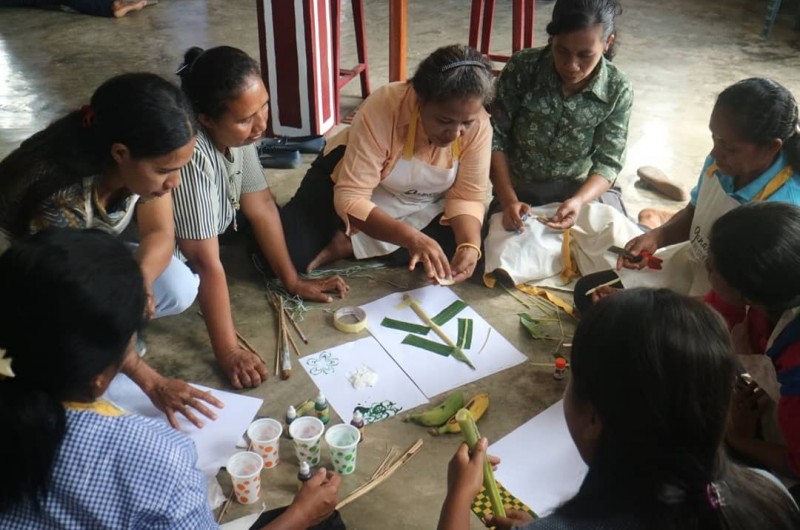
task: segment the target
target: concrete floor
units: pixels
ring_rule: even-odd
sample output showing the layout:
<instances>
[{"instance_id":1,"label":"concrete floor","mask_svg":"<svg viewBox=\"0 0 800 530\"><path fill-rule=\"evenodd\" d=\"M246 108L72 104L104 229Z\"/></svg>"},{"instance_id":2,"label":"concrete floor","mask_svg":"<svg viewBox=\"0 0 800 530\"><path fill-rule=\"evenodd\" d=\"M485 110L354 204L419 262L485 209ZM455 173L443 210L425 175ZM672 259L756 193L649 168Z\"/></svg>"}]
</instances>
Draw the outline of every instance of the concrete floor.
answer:
<instances>
[{"instance_id":1,"label":"concrete floor","mask_svg":"<svg viewBox=\"0 0 800 530\"><path fill-rule=\"evenodd\" d=\"M759 37L767 1L626 0L620 24L620 46L617 62L632 80L636 94L630 131L628 161L619 179L632 215L644 206L661 205L678 210L682 204L667 203L636 185L635 167L655 164L691 187L711 144L706 123L716 94L727 85L749 76L771 76L800 96L800 34L792 30L794 3L787 3L769 42ZM66 111L85 103L95 87L108 77L125 71L150 70L170 78L188 46L236 45L258 58L254 2L215 0L162 0L160 4L118 20L18 9L0 9L0 157L10 152L19 142ZM420 436L426 442L420 454L383 486L342 510L349 528L368 529L433 528L445 490L447 462L459 440L451 437L431 438L420 428L394 419L370 426L359 452L359 471L343 481L342 496L362 483L381 460L389 443L404 449ZM488 391L493 400L480 430L492 440L498 439L558 399L564 383L552 380L552 369L534 363L549 363L557 343L527 339L515 316L523 307L502 290L488 290L476 281L456 286L454 290L532 360L531 362L467 386L467 394ZM149 361L163 373L227 390L227 382L216 369L203 325L193 309L180 316L154 322L148 327ZM242 244L223 248L237 329L270 359L274 355L275 325L264 296L264 284L249 264ZM352 290L347 299L325 306L313 304L302 325L311 342L299 345L304 354L356 339L333 330L328 310L347 304L358 305L398 290L385 279L411 288L425 284L420 275L398 270L384 270L349 279ZM465 0L410 1L409 68L438 46L468 39L469 2ZM300 367L286 383L273 380L247 394L265 399L262 416L282 417L287 406L314 395L316 389ZM366 0L369 55L374 87L387 81L388 6L384 1ZM267 475L265 500L271 508L288 502L295 490L295 467L290 445L284 441L285 463ZM268 171L268 177L281 203L288 200L304 171ZM495 37L497 52L509 47L510 0L499 0ZM543 2L537 13L536 45L544 44L544 29L553 5ZM352 30L344 24L344 65L353 55ZM256 509L238 506L230 511L229 519ZM356 94L357 83L350 84L345 93ZM344 105L352 107L357 99L346 97ZM471 528L483 528L475 518Z\"/></svg>"}]
</instances>

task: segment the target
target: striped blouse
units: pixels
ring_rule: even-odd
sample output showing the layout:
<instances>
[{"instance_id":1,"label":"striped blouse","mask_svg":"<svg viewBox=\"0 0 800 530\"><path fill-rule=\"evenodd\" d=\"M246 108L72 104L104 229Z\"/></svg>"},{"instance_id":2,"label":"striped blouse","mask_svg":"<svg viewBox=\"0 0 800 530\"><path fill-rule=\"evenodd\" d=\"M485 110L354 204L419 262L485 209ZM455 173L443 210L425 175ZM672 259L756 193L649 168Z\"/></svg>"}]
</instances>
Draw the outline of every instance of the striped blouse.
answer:
<instances>
[{"instance_id":1,"label":"striped blouse","mask_svg":"<svg viewBox=\"0 0 800 530\"><path fill-rule=\"evenodd\" d=\"M268 186L254 145L235 148L230 148L227 156L217 150L205 132L201 131L197 136L196 146L190 163L181 169L181 184L173 192L175 227L176 238L181 239L200 240L213 238L223 233L234 220L235 213L238 209L241 195L265 190Z\"/></svg>"}]
</instances>

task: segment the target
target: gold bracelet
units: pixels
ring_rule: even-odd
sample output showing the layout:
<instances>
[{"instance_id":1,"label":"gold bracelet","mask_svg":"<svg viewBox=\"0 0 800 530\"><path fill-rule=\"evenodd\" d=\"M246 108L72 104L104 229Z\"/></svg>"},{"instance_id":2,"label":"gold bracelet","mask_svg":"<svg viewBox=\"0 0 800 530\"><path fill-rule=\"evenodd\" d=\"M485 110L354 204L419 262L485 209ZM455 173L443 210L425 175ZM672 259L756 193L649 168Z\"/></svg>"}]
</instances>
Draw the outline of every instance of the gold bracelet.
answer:
<instances>
[{"instance_id":1,"label":"gold bracelet","mask_svg":"<svg viewBox=\"0 0 800 530\"><path fill-rule=\"evenodd\" d=\"M466 242L458 245L457 244L456 251L462 250L460 249L465 248L470 248L476 250L478 254L478 259L479 261L482 257L482 252L479 246L476 245L471 243Z\"/></svg>"}]
</instances>

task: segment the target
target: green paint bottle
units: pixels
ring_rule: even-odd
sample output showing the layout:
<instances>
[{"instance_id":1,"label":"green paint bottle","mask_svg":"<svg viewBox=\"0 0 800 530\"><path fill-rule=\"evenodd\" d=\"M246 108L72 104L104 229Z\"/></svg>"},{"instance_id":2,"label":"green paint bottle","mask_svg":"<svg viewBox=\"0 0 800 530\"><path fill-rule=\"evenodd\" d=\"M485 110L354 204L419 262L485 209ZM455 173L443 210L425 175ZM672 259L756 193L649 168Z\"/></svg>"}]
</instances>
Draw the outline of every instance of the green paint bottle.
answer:
<instances>
[{"instance_id":1,"label":"green paint bottle","mask_svg":"<svg viewBox=\"0 0 800 530\"><path fill-rule=\"evenodd\" d=\"M329 422L329 409L327 401L323 393L320 391L315 400L314 408L316 417L320 419L324 425Z\"/></svg>"}]
</instances>

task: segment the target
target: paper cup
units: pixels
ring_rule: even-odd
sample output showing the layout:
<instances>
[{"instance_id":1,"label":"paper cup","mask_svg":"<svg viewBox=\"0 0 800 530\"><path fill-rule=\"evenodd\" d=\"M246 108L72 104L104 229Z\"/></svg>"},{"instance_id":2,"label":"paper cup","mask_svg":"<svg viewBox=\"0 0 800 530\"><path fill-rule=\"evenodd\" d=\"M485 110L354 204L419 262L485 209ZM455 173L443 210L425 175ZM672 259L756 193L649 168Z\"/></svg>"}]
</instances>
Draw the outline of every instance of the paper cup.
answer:
<instances>
[{"instance_id":1,"label":"paper cup","mask_svg":"<svg viewBox=\"0 0 800 530\"><path fill-rule=\"evenodd\" d=\"M324 429L324 424L316 417L305 416L294 419L289 427L289 432L293 440L297 457L299 462L306 461L313 467L318 465L320 461L320 442Z\"/></svg>"},{"instance_id":2,"label":"paper cup","mask_svg":"<svg viewBox=\"0 0 800 530\"><path fill-rule=\"evenodd\" d=\"M263 461L260 455L250 451L237 453L230 457L226 465L226 468L232 480L236 500L242 504L251 504L257 502L260 496L260 474L263 467Z\"/></svg>"},{"instance_id":3,"label":"paper cup","mask_svg":"<svg viewBox=\"0 0 800 530\"><path fill-rule=\"evenodd\" d=\"M352 425L346 424L339 424L329 428L325 435L325 440L329 448L330 458L332 462L335 472L341 475L346 475L351 474L355 471L356 465L356 461L357 449L360 438L360 431Z\"/></svg>"},{"instance_id":4,"label":"paper cup","mask_svg":"<svg viewBox=\"0 0 800 530\"><path fill-rule=\"evenodd\" d=\"M279 443L283 428L281 423L271 418L265 418L254 421L247 430L248 437L252 443L252 450L261 455L265 468L270 469L278 465L279 461Z\"/></svg>"}]
</instances>

